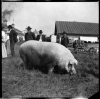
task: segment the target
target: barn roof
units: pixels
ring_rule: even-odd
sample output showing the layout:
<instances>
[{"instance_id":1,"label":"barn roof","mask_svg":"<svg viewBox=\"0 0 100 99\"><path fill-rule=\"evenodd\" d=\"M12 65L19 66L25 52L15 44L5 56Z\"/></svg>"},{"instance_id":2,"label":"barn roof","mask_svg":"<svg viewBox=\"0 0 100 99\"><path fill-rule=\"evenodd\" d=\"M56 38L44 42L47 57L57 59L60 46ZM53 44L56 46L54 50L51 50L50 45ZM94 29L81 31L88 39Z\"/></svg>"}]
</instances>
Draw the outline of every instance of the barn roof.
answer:
<instances>
[{"instance_id":1,"label":"barn roof","mask_svg":"<svg viewBox=\"0 0 100 99\"><path fill-rule=\"evenodd\" d=\"M74 35L83 36L99 36L99 24L97 23L91 23L81 22L77 22L73 21L75 22L61 21L56 21L55 26L55 34L62 33L63 33L64 30L68 35L73 35L76 36Z\"/></svg>"},{"instance_id":2,"label":"barn roof","mask_svg":"<svg viewBox=\"0 0 100 99\"><path fill-rule=\"evenodd\" d=\"M15 28L14 29L18 34L19 35L25 35L21 32L23 31L18 30L20 29Z\"/></svg>"}]
</instances>

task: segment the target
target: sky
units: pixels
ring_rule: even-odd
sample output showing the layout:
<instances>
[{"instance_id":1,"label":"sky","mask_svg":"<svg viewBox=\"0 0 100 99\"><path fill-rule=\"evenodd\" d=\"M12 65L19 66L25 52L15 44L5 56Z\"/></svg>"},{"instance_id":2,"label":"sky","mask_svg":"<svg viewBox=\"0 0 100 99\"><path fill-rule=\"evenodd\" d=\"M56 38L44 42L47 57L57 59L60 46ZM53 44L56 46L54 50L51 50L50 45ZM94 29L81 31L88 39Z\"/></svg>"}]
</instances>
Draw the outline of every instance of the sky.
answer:
<instances>
[{"instance_id":1,"label":"sky","mask_svg":"<svg viewBox=\"0 0 100 99\"><path fill-rule=\"evenodd\" d=\"M55 21L69 21L86 22L99 23L99 11L98 2L12 2L3 2L2 5L2 11L4 11L6 9L13 9L13 13L12 14L9 21L8 20L8 25L13 23L13 20L16 28L23 31L28 26L30 26L32 29L33 32L36 28L38 30L36 31L42 30L44 34L46 34L48 36L52 34L54 34L55 25Z\"/></svg>"}]
</instances>

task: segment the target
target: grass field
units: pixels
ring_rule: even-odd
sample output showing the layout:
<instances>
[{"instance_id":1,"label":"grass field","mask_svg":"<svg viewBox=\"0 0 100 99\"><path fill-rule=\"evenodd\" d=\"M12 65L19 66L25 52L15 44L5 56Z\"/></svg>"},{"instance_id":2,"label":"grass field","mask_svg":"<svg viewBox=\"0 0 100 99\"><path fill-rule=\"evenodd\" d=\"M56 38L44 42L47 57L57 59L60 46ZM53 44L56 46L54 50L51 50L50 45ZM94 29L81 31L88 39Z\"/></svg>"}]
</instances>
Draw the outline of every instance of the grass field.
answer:
<instances>
[{"instance_id":1,"label":"grass field","mask_svg":"<svg viewBox=\"0 0 100 99\"><path fill-rule=\"evenodd\" d=\"M16 96L29 97L75 97L77 96L90 97L99 91L99 55L91 56L83 54L76 54L74 55L77 60L78 60L79 64L76 68L77 72L77 74L71 76L67 74L60 75L62 74L54 74L54 73L50 75L48 74L44 74L38 70L35 70L29 71L25 69L21 69L23 68L19 65L23 62L22 61L20 58L18 53L19 47L21 43L17 43L15 47L16 56L14 57L9 57L5 59L2 59L2 97L4 98L8 98Z\"/></svg>"}]
</instances>

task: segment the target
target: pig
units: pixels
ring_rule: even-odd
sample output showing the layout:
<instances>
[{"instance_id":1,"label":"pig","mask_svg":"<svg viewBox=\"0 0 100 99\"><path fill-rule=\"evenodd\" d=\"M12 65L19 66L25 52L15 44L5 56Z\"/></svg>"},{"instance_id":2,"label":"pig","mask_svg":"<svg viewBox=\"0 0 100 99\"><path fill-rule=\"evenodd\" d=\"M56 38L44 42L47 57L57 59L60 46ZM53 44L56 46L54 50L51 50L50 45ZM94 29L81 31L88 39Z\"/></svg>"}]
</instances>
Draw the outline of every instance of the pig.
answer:
<instances>
[{"instance_id":1,"label":"pig","mask_svg":"<svg viewBox=\"0 0 100 99\"><path fill-rule=\"evenodd\" d=\"M78 62L73 55L69 49L62 45L57 43L49 42L43 42L32 40L28 40L30 41L25 42L22 44L21 45L19 51L20 56L23 61L25 67L28 68L38 68L40 69L47 68L47 70L50 74L51 73L53 72L55 67L59 67L58 68L66 70L68 73L72 74L76 74L76 71L75 66L79 65L78 64Z\"/></svg>"}]
</instances>

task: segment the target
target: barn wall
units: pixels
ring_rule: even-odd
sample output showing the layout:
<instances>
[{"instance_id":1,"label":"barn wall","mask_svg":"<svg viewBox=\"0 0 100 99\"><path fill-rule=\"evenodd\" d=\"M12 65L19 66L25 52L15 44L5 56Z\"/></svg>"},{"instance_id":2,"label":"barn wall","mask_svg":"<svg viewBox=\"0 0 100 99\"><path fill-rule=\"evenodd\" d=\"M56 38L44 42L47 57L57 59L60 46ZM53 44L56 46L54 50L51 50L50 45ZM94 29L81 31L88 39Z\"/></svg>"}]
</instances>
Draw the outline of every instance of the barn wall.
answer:
<instances>
[{"instance_id":1,"label":"barn wall","mask_svg":"<svg viewBox=\"0 0 100 99\"><path fill-rule=\"evenodd\" d=\"M99 40L98 39L97 37L89 37L81 36L80 39L82 40L94 42Z\"/></svg>"},{"instance_id":2,"label":"barn wall","mask_svg":"<svg viewBox=\"0 0 100 99\"><path fill-rule=\"evenodd\" d=\"M95 48L99 48L99 43L89 43L87 44L88 48L94 47Z\"/></svg>"},{"instance_id":3,"label":"barn wall","mask_svg":"<svg viewBox=\"0 0 100 99\"><path fill-rule=\"evenodd\" d=\"M80 37L80 40L88 41L95 42L96 41L97 42L98 41L98 37L92 37L82 36L69 36L68 35L69 39L75 40L79 40L77 39Z\"/></svg>"}]
</instances>

